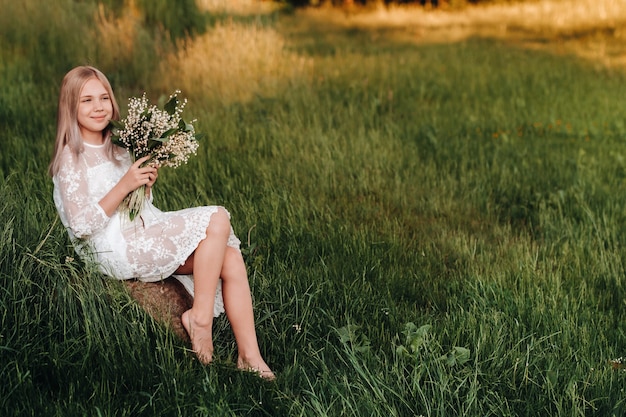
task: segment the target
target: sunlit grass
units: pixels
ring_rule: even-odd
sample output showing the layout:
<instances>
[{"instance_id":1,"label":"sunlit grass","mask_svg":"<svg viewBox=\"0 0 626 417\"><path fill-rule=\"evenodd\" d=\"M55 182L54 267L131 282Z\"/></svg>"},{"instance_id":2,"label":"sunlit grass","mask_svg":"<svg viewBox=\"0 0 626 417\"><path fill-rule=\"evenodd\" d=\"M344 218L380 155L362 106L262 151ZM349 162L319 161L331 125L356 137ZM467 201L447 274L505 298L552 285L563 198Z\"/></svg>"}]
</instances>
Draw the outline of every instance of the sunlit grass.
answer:
<instances>
[{"instance_id":1,"label":"sunlit grass","mask_svg":"<svg viewBox=\"0 0 626 417\"><path fill-rule=\"evenodd\" d=\"M141 52L142 45L138 45L138 32L142 31L140 12L132 2L129 7L123 9L122 14L118 17L108 11L102 3L98 5L96 20L97 24L97 37L100 43L107 46L99 49L100 53L97 58L98 64L104 68L108 68L122 63L127 65L133 61L133 56Z\"/></svg>"},{"instance_id":2,"label":"sunlit grass","mask_svg":"<svg viewBox=\"0 0 626 417\"><path fill-rule=\"evenodd\" d=\"M340 13L324 8L301 11L300 25L312 29L324 27L326 31L334 32L339 28L365 29L373 32L372 37L391 39L396 42L423 43L441 43L461 41L473 37L485 37L502 39L512 43L563 54L574 54L608 66L626 67L626 3L614 0L542 0L513 3L495 3L459 8L444 6L434 11L418 7L389 6L372 9L354 9L349 13Z\"/></svg>"},{"instance_id":3,"label":"sunlit grass","mask_svg":"<svg viewBox=\"0 0 626 417\"><path fill-rule=\"evenodd\" d=\"M216 14L220 13L238 16L245 15L249 15L256 16L261 14L273 12L280 8L280 4L268 1L248 0L197 0L196 2L200 10Z\"/></svg>"},{"instance_id":4,"label":"sunlit grass","mask_svg":"<svg viewBox=\"0 0 626 417\"><path fill-rule=\"evenodd\" d=\"M279 95L288 87L294 78L305 77L310 70L310 65L304 57L299 57L285 49L285 41L274 29L258 24L246 24L231 22L219 23L204 34L180 43L174 52L163 57L160 68L161 76L155 84L164 89L175 84L190 96L216 100L226 103L248 100L256 95Z\"/></svg>"}]
</instances>

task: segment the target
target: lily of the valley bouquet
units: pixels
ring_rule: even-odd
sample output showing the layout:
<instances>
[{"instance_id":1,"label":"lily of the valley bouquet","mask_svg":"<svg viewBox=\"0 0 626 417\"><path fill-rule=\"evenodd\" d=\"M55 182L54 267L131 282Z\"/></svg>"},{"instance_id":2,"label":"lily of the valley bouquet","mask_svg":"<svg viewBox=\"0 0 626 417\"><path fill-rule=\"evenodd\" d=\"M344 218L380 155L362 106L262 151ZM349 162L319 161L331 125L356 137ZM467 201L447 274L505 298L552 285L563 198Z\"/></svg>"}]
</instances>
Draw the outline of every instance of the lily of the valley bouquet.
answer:
<instances>
[{"instance_id":1,"label":"lily of the valley bouquet","mask_svg":"<svg viewBox=\"0 0 626 417\"><path fill-rule=\"evenodd\" d=\"M187 123L181 115L188 100L179 101L178 97L179 91L175 91L161 109L156 105L150 105L144 93L143 97L133 97L129 98L128 114L125 119L118 121L110 121L112 143L128 150L133 162L145 156L151 156L142 166L165 167L175 168L188 161L189 156L196 154L198 147L198 140L202 135L196 133L193 125L194 121ZM146 200L146 186L144 185L129 194L123 201L120 208L123 213L127 213L131 221L140 214Z\"/></svg>"}]
</instances>

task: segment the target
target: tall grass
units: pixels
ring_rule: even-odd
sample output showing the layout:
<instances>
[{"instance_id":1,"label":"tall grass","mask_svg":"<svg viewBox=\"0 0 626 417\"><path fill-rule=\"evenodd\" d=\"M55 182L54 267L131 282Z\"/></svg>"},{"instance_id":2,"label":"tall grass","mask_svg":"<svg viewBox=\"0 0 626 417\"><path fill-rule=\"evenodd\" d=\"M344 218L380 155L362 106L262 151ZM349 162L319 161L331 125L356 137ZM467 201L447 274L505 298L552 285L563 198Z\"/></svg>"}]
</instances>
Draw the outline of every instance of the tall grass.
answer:
<instances>
[{"instance_id":1,"label":"tall grass","mask_svg":"<svg viewBox=\"0 0 626 417\"><path fill-rule=\"evenodd\" d=\"M144 27L140 9L111 9L85 1L56 10L77 27L37 27L43 17L25 18L40 2L0 3L14 18L3 18L0 69L0 115L6 127L0 131L0 217L4 226L0 232L0 415L48 415L184 416L193 415L552 416L623 415L626 407L623 389L626 375L613 360L625 355L624 215L626 174L625 74L574 59L521 49L497 40L471 39L458 43L425 45L395 41L362 29L298 33L301 16L279 15L272 18L222 21L180 43L176 53L165 36ZM216 320L216 362L202 367L184 343L140 309L119 283L102 279L92 266L76 260L51 201L51 182L45 173L53 140L56 93L64 69L82 63L90 55L110 73L119 99L144 88L154 95L184 84L198 126L209 134L198 156L181 169L161 173L155 191L156 204L168 210L195 204L223 204L229 209L246 255L262 351L279 376L272 385L234 369L235 343L224 316ZM113 48L72 44L76 34L97 30ZM56 41L34 48L43 30ZM115 65L115 56L130 65L131 77ZM129 52L140 45L152 58ZM221 46L232 52L232 63L225 59Z\"/></svg>"}]
</instances>

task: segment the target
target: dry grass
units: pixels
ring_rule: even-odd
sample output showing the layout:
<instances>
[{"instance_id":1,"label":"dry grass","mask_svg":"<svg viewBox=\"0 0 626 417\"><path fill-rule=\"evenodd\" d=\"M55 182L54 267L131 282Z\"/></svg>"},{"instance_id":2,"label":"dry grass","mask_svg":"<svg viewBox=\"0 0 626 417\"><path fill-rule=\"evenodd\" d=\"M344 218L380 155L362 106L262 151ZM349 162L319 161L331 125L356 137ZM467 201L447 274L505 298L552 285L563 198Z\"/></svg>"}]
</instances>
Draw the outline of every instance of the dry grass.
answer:
<instances>
[{"instance_id":1,"label":"dry grass","mask_svg":"<svg viewBox=\"0 0 626 417\"><path fill-rule=\"evenodd\" d=\"M130 63L135 52L135 44L137 36L137 32L141 24L141 20L140 12L131 0L121 16L117 17L108 14L102 4L99 5L96 20L97 24L98 42L107 45L107 48L103 48L99 51L98 61L100 66L105 70L121 63Z\"/></svg>"},{"instance_id":2,"label":"dry grass","mask_svg":"<svg viewBox=\"0 0 626 417\"><path fill-rule=\"evenodd\" d=\"M462 10L427 10L420 7L399 7L381 8L363 13L349 13L344 21L361 26L406 26L413 25L431 28L437 28L453 26L478 27L492 27L515 26L534 31L539 30L575 30L586 27L609 26L614 27L626 21L626 2L619 0L544 0L533 2L524 2L513 4L497 4L469 7ZM318 11L328 11L328 9L318 9Z\"/></svg>"},{"instance_id":3,"label":"dry grass","mask_svg":"<svg viewBox=\"0 0 626 417\"><path fill-rule=\"evenodd\" d=\"M314 27L353 27L378 31L384 30L385 35L394 40L423 43L456 42L473 36L501 38L532 48L544 48L556 53L575 54L607 66L626 67L626 0L543 0L542 1L469 7L462 10L426 10L420 7L404 7L378 8L374 10L345 10L340 13L327 8L311 9L299 12L297 18L307 22L301 30L309 30Z\"/></svg>"},{"instance_id":4,"label":"dry grass","mask_svg":"<svg viewBox=\"0 0 626 417\"><path fill-rule=\"evenodd\" d=\"M205 11L213 13L221 13L241 15L254 15L266 13L274 11L278 6L277 4L269 1L247 0L197 0L196 3L199 9Z\"/></svg>"},{"instance_id":5,"label":"dry grass","mask_svg":"<svg viewBox=\"0 0 626 417\"><path fill-rule=\"evenodd\" d=\"M225 102L244 101L256 95L273 95L279 93L290 81L307 73L310 67L310 61L286 50L284 39L273 29L255 25L227 22L216 26L203 35L181 43L176 52L164 58L161 85L162 89L172 85L178 85L186 96L194 96L211 97Z\"/></svg>"}]
</instances>

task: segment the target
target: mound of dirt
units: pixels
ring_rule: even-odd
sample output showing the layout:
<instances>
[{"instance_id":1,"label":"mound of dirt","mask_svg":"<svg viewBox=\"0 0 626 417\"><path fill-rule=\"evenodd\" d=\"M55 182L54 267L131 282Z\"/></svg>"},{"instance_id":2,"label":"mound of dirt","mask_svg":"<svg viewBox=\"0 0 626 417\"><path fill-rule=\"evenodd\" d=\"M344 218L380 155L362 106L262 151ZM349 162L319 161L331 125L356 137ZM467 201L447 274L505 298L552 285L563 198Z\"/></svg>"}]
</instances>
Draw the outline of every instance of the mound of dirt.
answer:
<instances>
[{"instance_id":1,"label":"mound of dirt","mask_svg":"<svg viewBox=\"0 0 626 417\"><path fill-rule=\"evenodd\" d=\"M130 294L145 311L157 321L162 323L173 330L175 334L185 341L189 342L189 337L182 324L181 315L192 306L192 298L179 281L171 277L159 282L149 283L133 280L123 281L128 289Z\"/></svg>"}]
</instances>

